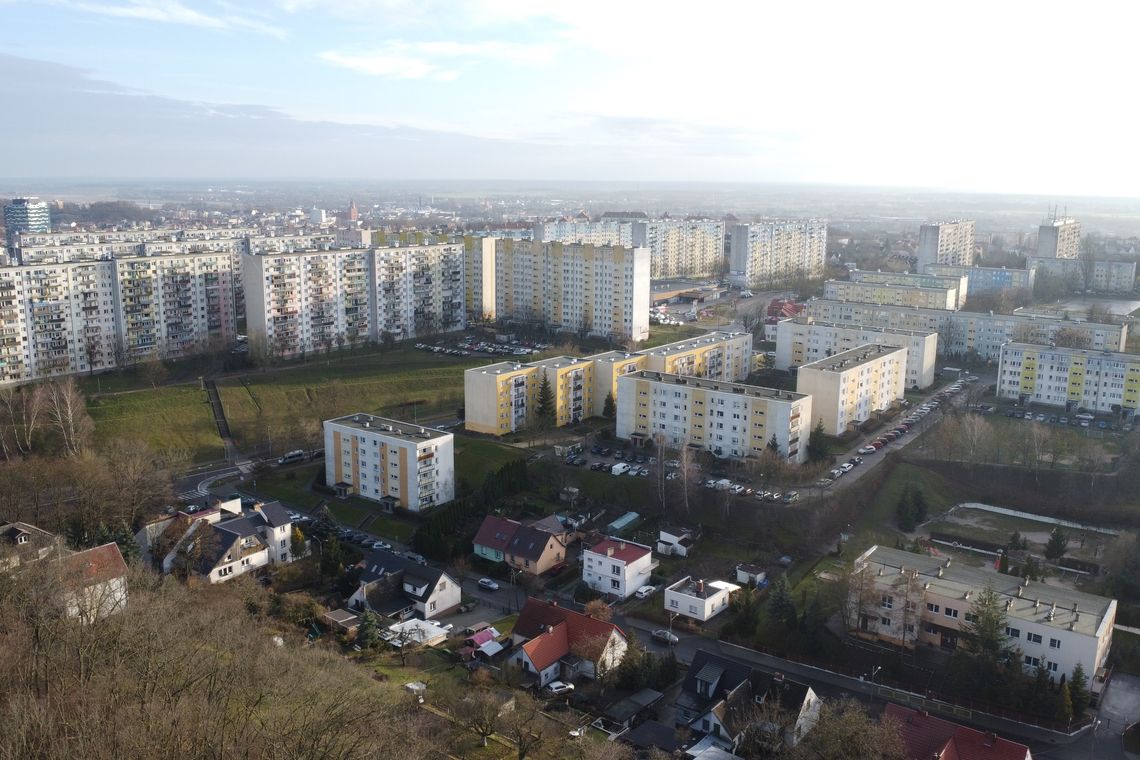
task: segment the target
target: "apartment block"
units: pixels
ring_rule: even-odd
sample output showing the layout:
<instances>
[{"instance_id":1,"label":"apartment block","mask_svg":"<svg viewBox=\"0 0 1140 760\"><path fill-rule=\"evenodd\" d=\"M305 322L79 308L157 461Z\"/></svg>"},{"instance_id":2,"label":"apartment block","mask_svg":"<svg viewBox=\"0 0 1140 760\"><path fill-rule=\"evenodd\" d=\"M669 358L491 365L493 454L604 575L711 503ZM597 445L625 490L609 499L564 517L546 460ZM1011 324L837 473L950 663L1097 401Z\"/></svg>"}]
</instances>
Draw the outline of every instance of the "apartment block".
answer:
<instances>
[{"instance_id":1,"label":"apartment block","mask_svg":"<svg viewBox=\"0 0 1140 760\"><path fill-rule=\"evenodd\" d=\"M1081 227L1080 222L1072 218L1055 218L1041 223L1038 232L1037 257L1060 259L1077 259L1080 254L1080 243Z\"/></svg>"},{"instance_id":2,"label":"apartment block","mask_svg":"<svg viewBox=\"0 0 1140 760\"><path fill-rule=\"evenodd\" d=\"M937 332L939 336L939 354L947 357L974 356L987 361L998 361L1002 344L1012 341L1049 344L1060 329L1073 331L1093 349L1119 351L1124 350L1128 329L1127 323L1097 323L1068 319L1055 315L1018 312L1011 314L994 314L856 303L814 298L807 304L806 315L818 321L851 324L872 324L894 329Z\"/></svg>"},{"instance_id":3,"label":"apartment block","mask_svg":"<svg viewBox=\"0 0 1140 760\"><path fill-rule=\"evenodd\" d=\"M806 436L813 409L813 399L808 395L742 384L644 370L623 375L618 382L617 409L617 437L635 441L658 440L674 449L689 445L707 450L719 457L738 458L760 455L774 437L781 457L800 463L806 460Z\"/></svg>"},{"instance_id":4,"label":"apartment block","mask_svg":"<svg viewBox=\"0 0 1140 760\"><path fill-rule=\"evenodd\" d=\"M825 269L827 228L826 221L777 221L735 225L731 228L730 263L730 277L742 286L753 287L790 282L797 279L822 277Z\"/></svg>"},{"instance_id":5,"label":"apartment block","mask_svg":"<svg viewBox=\"0 0 1140 760\"><path fill-rule=\"evenodd\" d=\"M8 246L16 250L17 256L20 248L19 233L50 233L51 227L50 211L48 204L35 197L13 198L3 209L3 216Z\"/></svg>"},{"instance_id":6,"label":"apartment block","mask_svg":"<svg viewBox=\"0 0 1140 760\"><path fill-rule=\"evenodd\" d=\"M866 344L902 346L907 349L905 388L925 389L934 383L938 340L938 333L933 331L896 330L875 325L834 323L818 321L810 317L798 317L779 321L777 326L774 368L786 370L823 359Z\"/></svg>"},{"instance_id":7,"label":"apartment block","mask_svg":"<svg viewBox=\"0 0 1140 760\"><path fill-rule=\"evenodd\" d=\"M1137 264L1135 261L1028 257L1027 264L1032 273L1044 272L1062 279L1075 288L1111 293L1130 293L1135 289Z\"/></svg>"},{"instance_id":8,"label":"apartment block","mask_svg":"<svg viewBox=\"0 0 1140 760\"><path fill-rule=\"evenodd\" d=\"M911 286L936 289L949 288L954 290L955 298L955 308L960 308L966 304L968 285L968 278L961 274L952 276L927 273L912 274L862 270L854 270L849 273L849 280L853 282L873 283L891 285Z\"/></svg>"},{"instance_id":9,"label":"apartment block","mask_svg":"<svg viewBox=\"0 0 1140 760\"><path fill-rule=\"evenodd\" d=\"M24 282L20 268L7 266L0 268L0 384L18 383L36 378L31 359L31 351L28 334L28 321L25 313L27 301L24 291Z\"/></svg>"},{"instance_id":10,"label":"apartment block","mask_svg":"<svg viewBox=\"0 0 1140 760\"><path fill-rule=\"evenodd\" d=\"M897 306L903 307L954 310L958 308L958 287L925 287L914 285L888 284L869 282L857 282L834 280L829 280L824 283L824 299Z\"/></svg>"},{"instance_id":11,"label":"apartment block","mask_svg":"<svg viewBox=\"0 0 1140 760\"><path fill-rule=\"evenodd\" d=\"M1014 269L1003 267L987 267L938 264L927 264L922 268L926 274L955 277L965 276L967 280L967 295L978 295L1021 291L1032 292L1035 281L1035 269Z\"/></svg>"},{"instance_id":12,"label":"apartment block","mask_svg":"<svg viewBox=\"0 0 1140 760\"><path fill-rule=\"evenodd\" d=\"M398 340L440 332L465 329L467 320L464 280L464 251L462 243L375 249L366 256L371 263L372 295L372 339L379 340L386 334Z\"/></svg>"},{"instance_id":13,"label":"apartment block","mask_svg":"<svg viewBox=\"0 0 1140 760\"><path fill-rule=\"evenodd\" d=\"M534 241L588 244L603 246L644 247L650 251L650 275L653 279L688 276L707 276L715 273L724 257L725 228L723 221L704 219L643 219L644 215L620 215L591 222L583 219L563 220L541 223L534 227Z\"/></svg>"},{"instance_id":14,"label":"apartment block","mask_svg":"<svg viewBox=\"0 0 1140 760\"><path fill-rule=\"evenodd\" d=\"M975 222L971 219L950 221L924 224L920 226L917 253L917 264L920 271L928 264L939 264L963 266L970 266L974 263L975 247Z\"/></svg>"},{"instance_id":15,"label":"apartment block","mask_svg":"<svg viewBox=\"0 0 1140 760\"><path fill-rule=\"evenodd\" d=\"M638 341L648 338L649 286L649 251L643 248L634 248L497 239L495 245L494 270L494 314L497 318L545 326L554 330ZM481 286L472 290L467 307L470 313L489 313L488 290ZM478 277L485 283L490 256L480 257ZM468 268L472 278L477 273Z\"/></svg>"},{"instance_id":16,"label":"apartment block","mask_svg":"<svg viewBox=\"0 0 1140 760\"><path fill-rule=\"evenodd\" d=\"M633 247L633 224L629 221L610 219L594 221L582 217L558 220L544 222L534 225L533 240L539 242L555 242L607 246Z\"/></svg>"},{"instance_id":17,"label":"apartment block","mask_svg":"<svg viewBox=\"0 0 1140 760\"><path fill-rule=\"evenodd\" d=\"M980 589L993 588L1006 620L1006 643L1019 652L1026 671L1042 667L1054 678L1069 677L1080 663L1095 691L1110 649L1117 607L1116 600L999 572L990 565L973 566L947 557L920 554L874 545L855 560L849 585L848 605L851 635L908 649L927 647L955 651L963 635L963 627L971 621L971 608Z\"/></svg>"},{"instance_id":18,"label":"apartment block","mask_svg":"<svg viewBox=\"0 0 1140 760\"><path fill-rule=\"evenodd\" d=\"M867 344L800 367L797 373L797 392L811 396L814 418L809 421L809 426L814 427L817 420L822 420L824 432L830 435L839 435L871 418L874 413L886 410L904 397L907 355L906 347Z\"/></svg>"},{"instance_id":19,"label":"apartment block","mask_svg":"<svg viewBox=\"0 0 1140 760\"><path fill-rule=\"evenodd\" d=\"M470 319L482 322L493 321L496 317L496 237L473 237L469 236L464 238L465 256L465 279L466 297L465 306Z\"/></svg>"},{"instance_id":20,"label":"apartment block","mask_svg":"<svg viewBox=\"0 0 1140 760\"><path fill-rule=\"evenodd\" d=\"M1023 403L1036 403L1059 407L1072 411L1083 409L1098 413L1122 413L1132 417L1140 405L1140 355L1124 353L1017 343L1003 345L1000 356L997 395L1002 398L1013 399Z\"/></svg>"},{"instance_id":21,"label":"apartment block","mask_svg":"<svg viewBox=\"0 0 1140 760\"><path fill-rule=\"evenodd\" d=\"M752 351L752 334L745 332L715 331L699 337L675 342L642 351L648 358L646 369L672 374L685 375L730 382L740 382L746 380L751 371Z\"/></svg>"},{"instance_id":22,"label":"apartment block","mask_svg":"<svg viewBox=\"0 0 1140 760\"><path fill-rule=\"evenodd\" d=\"M454 438L452 434L408 423L361 413L324 421L326 481L342 495L354 495L380 502L390 508L400 508L418 512L453 500L455 491Z\"/></svg>"}]
</instances>

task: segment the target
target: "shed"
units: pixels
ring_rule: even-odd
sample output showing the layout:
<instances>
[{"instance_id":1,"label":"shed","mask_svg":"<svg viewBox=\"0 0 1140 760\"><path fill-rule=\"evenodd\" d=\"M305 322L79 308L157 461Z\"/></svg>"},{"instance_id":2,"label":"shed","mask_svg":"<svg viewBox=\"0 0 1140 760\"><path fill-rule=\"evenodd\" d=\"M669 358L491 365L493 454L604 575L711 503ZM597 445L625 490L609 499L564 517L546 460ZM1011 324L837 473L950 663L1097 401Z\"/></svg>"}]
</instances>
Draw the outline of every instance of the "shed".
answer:
<instances>
[{"instance_id":1,"label":"shed","mask_svg":"<svg viewBox=\"0 0 1140 760\"><path fill-rule=\"evenodd\" d=\"M330 627L345 633L351 633L357 630L359 626L360 620L358 616L347 610L341 609L336 610L331 610L322 615L322 621Z\"/></svg>"},{"instance_id":2,"label":"shed","mask_svg":"<svg viewBox=\"0 0 1140 760\"><path fill-rule=\"evenodd\" d=\"M766 584L766 571L759 565L741 563L736 566L736 580L740 583L761 587Z\"/></svg>"},{"instance_id":3,"label":"shed","mask_svg":"<svg viewBox=\"0 0 1140 760\"><path fill-rule=\"evenodd\" d=\"M625 530L630 528L638 522L640 518L640 514L631 510L612 522L607 527L607 531L609 535L616 535Z\"/></svg>"}]
</instances>

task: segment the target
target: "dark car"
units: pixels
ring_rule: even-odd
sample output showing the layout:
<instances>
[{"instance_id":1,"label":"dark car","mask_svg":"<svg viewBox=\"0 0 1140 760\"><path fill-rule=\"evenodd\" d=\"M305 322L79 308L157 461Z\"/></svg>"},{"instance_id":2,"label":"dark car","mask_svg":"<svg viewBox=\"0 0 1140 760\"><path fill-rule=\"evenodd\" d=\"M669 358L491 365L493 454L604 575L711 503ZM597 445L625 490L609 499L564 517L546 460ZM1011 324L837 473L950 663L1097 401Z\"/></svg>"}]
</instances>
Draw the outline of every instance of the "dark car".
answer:
<instances>
[{"instance_id":1,"label":"dark car","mask_svg":"<svg viewBox=\"0 0 1140 760\"><path fill-rule=\"evenodd\" d=\"M585 466L588 462L587 458L582 457L578 457L573 460L573 465L578 467Z\"/></svg>"},{"instance_id":2,"label":"dark car","mask_svg":"<svg viewBox=\"0 0 1140 760\"><path fill-rule=\"evenodd\" d=\"M602 448L600 452L600 456L602 456L606 457L610 456L612 452L610 448L606 447L607 448Z\"/></svg>"}]
</instances>

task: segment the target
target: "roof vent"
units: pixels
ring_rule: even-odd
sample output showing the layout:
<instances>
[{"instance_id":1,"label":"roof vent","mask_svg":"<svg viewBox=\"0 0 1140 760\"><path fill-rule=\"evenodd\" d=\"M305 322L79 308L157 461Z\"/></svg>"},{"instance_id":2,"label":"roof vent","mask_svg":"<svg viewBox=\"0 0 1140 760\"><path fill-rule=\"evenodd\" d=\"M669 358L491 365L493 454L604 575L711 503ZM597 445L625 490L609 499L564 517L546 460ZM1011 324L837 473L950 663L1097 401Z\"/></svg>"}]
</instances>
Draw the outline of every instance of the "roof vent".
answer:
<instances>
[{"instance_id":1,"label":"roof vent","mask_svg":"<svg viewBox=\"0 0 1140 760\"><path fill-rule=\"evenodd\" d=\"M1023 588L1019 585L1016 592L1016 596L1021 599L1023 592Z\"/></svg>"},{"instance_id":2,"label":"roof vent","mask_svg":"<svg viewBox=\"0 0 1140 760\"><path fill-rule=\"evenodd\" d=\"M943 577L944 569L940 566L937 570L937 577L939 578Z\"/></svg>"}]
</instances>

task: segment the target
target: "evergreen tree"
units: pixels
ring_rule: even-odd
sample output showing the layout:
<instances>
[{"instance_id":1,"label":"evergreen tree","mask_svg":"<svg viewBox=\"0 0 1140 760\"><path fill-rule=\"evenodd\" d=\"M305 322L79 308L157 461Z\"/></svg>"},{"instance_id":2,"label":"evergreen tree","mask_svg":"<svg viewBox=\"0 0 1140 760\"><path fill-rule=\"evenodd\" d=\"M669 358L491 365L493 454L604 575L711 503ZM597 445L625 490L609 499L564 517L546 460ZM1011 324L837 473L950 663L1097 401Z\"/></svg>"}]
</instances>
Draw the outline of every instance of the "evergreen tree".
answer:
<instances>
[{"instance_id":1,"label":"evergreen tree","mask_svg":"<svg viewBox=\"0 0 1140 760\"><path fill-rule=\"evenodd\" d=\"M553 390L549 381L548 377L544 374L540 384L536 402L536 414L538 423L543 426L553 425L556 412L556 403Z\"/></svg>"},{"instance_id":2,"label":"evergreen tree","mask_svg":"<svg viewBox=\"0 0 1140 760\"><path fill-rule=\"evenodd\" d=\"M321 551L320 564L320 571L322 576L335 576L339 574L344 563L344 557L343 550L336 536L330 536L326 541Z\"/></svg>"},{"instance_id":3,"label":"evergreen tree","mask_svg":"<svg viewBox=\"0 0 1140 760\"><path fill-rule=\"evenodd\" d=\"M1070 687L1068 683L1065 683L1060 686L1056 699L1054 717L1058 721L1069 721L1074 715L1074 708L1072 700Z\"/></svg>"},{"instance_id":4,"label":"evergreen tree","mask_svg":"<svg viewBox=\"0 0 1140 760\"><path fill-rule=\"evenodd\" d=\"M1088 689L1088 680L1081 663L1078 663L1073 670L1071 678L1066 685L1068 686L1070 694L1072 713L1078 717L1082 716L1090 701L1090 697Z\"/></svg>"},{"instance_id":5,"label":"evergreen tree","mask_svg":"<svg viewBox=\"0 0 1140 760\"><path fill-rule=\"evenodd\" d=\"M995 664L1007 662L1012 651L1006 637L1006 618L1003 606L997 594L991 586L987 586L978 593L971 606L969 619L960 626L963 637L963 649L975 658Z\"/></svg>"},{"instance_id":6,"label":"evergreen tree","mask_svg":"<svg viewBox=\"0 0 1140 760\"><path fill-rule=\"evenodd\" d=\"M921 488L913 488L911 499L911 505L913 514L914 514L916 523L920 523L926 520L928 512L928 504Z\"/></svg>"},{"instance_id":7,"label":"evergreen tree","mask_svg":"<svg viewBox=\"0 0 1140 760\"><path fill-rule=\"evenodd\" d=\"M829 454L827 445L824 439L825 435L822 418L819 418L816 425L810 432L807 444L807 453L809 461L814 462L822 461L827 458Z\"/></svg>"},{"instance_id":8,"label":"evergreen tree","mask_svg":"<svg viewBox=\"0 0 1140 760\"><path fill-rule=\"evenodd\" d=\"M798 619L795 603L786 575L781 575L773 586L769 602L771 613L771 619L778 621L789 631L797 627Z\"/></svg>"},{"instance_id":9,"label":"evergreen tree","mask_svg":"<svg viewBox=\"0 0 1140 760\"><path fill-rule=\"evenodd\" d=\"M603 407L603 416L607 419L613 419L616 414L616 406L614 397L612 391L605 396Z\"/></svg>"},{"instance_id":10,"label":"evergreen tree","mask_svg":"<svg viewBox=\"0 0 1140 760\"><path fill-rule=\"evenodd\" d=\"M381 640L380 636L379 625L375 614L370 611L365 611L361 617L359 625L357 630L356 641L362 648L373 648L378 645Z\"/></svg>"},{"instance_id":11,"label":"evergreen tree","mask_svg":"<svg viewBox=\"0 0 1140 760\"><path fill-rule=\"evenodd\" d=\"M290 544L291 554L294 559L305 556L307 552L305 536L299 527L294 525L292 531Z\"/></svg>"},{"instance_id":12,"label":"evergreen tree","mask_svg":"<svg viewBox=\"0 0 1140 760\"><path fill-rule=\"evenodd\" d=\"M767 450L778 455L779 451L779 446L777 438L774 433L767 443Z\"/></svg>"},{"instance_id":13,"label":"evergreen tree","mask_svg":"<svg viewBox=\"0 0 1140 760\"><path fill-rule=\"evenodd\" d=\"M918 522L912 493L911 484L906 483L896 505L896 516L899 529L905 532L911 532L915 530Z\"/></svg>"},{"instance_id":14,"label":"evergreen tree","mask_svg":"<svg viewBox=\"0 0 1140 760\"><path fill-rule=\"evenodd\" d=\"M1054 561L1059 559L1066 553L1068 545L1068 536L1057 527L1054 527L1050 534L1049 539L1045 547L1044 553L1046 558Z\"/></svg>"}]
</instances>

